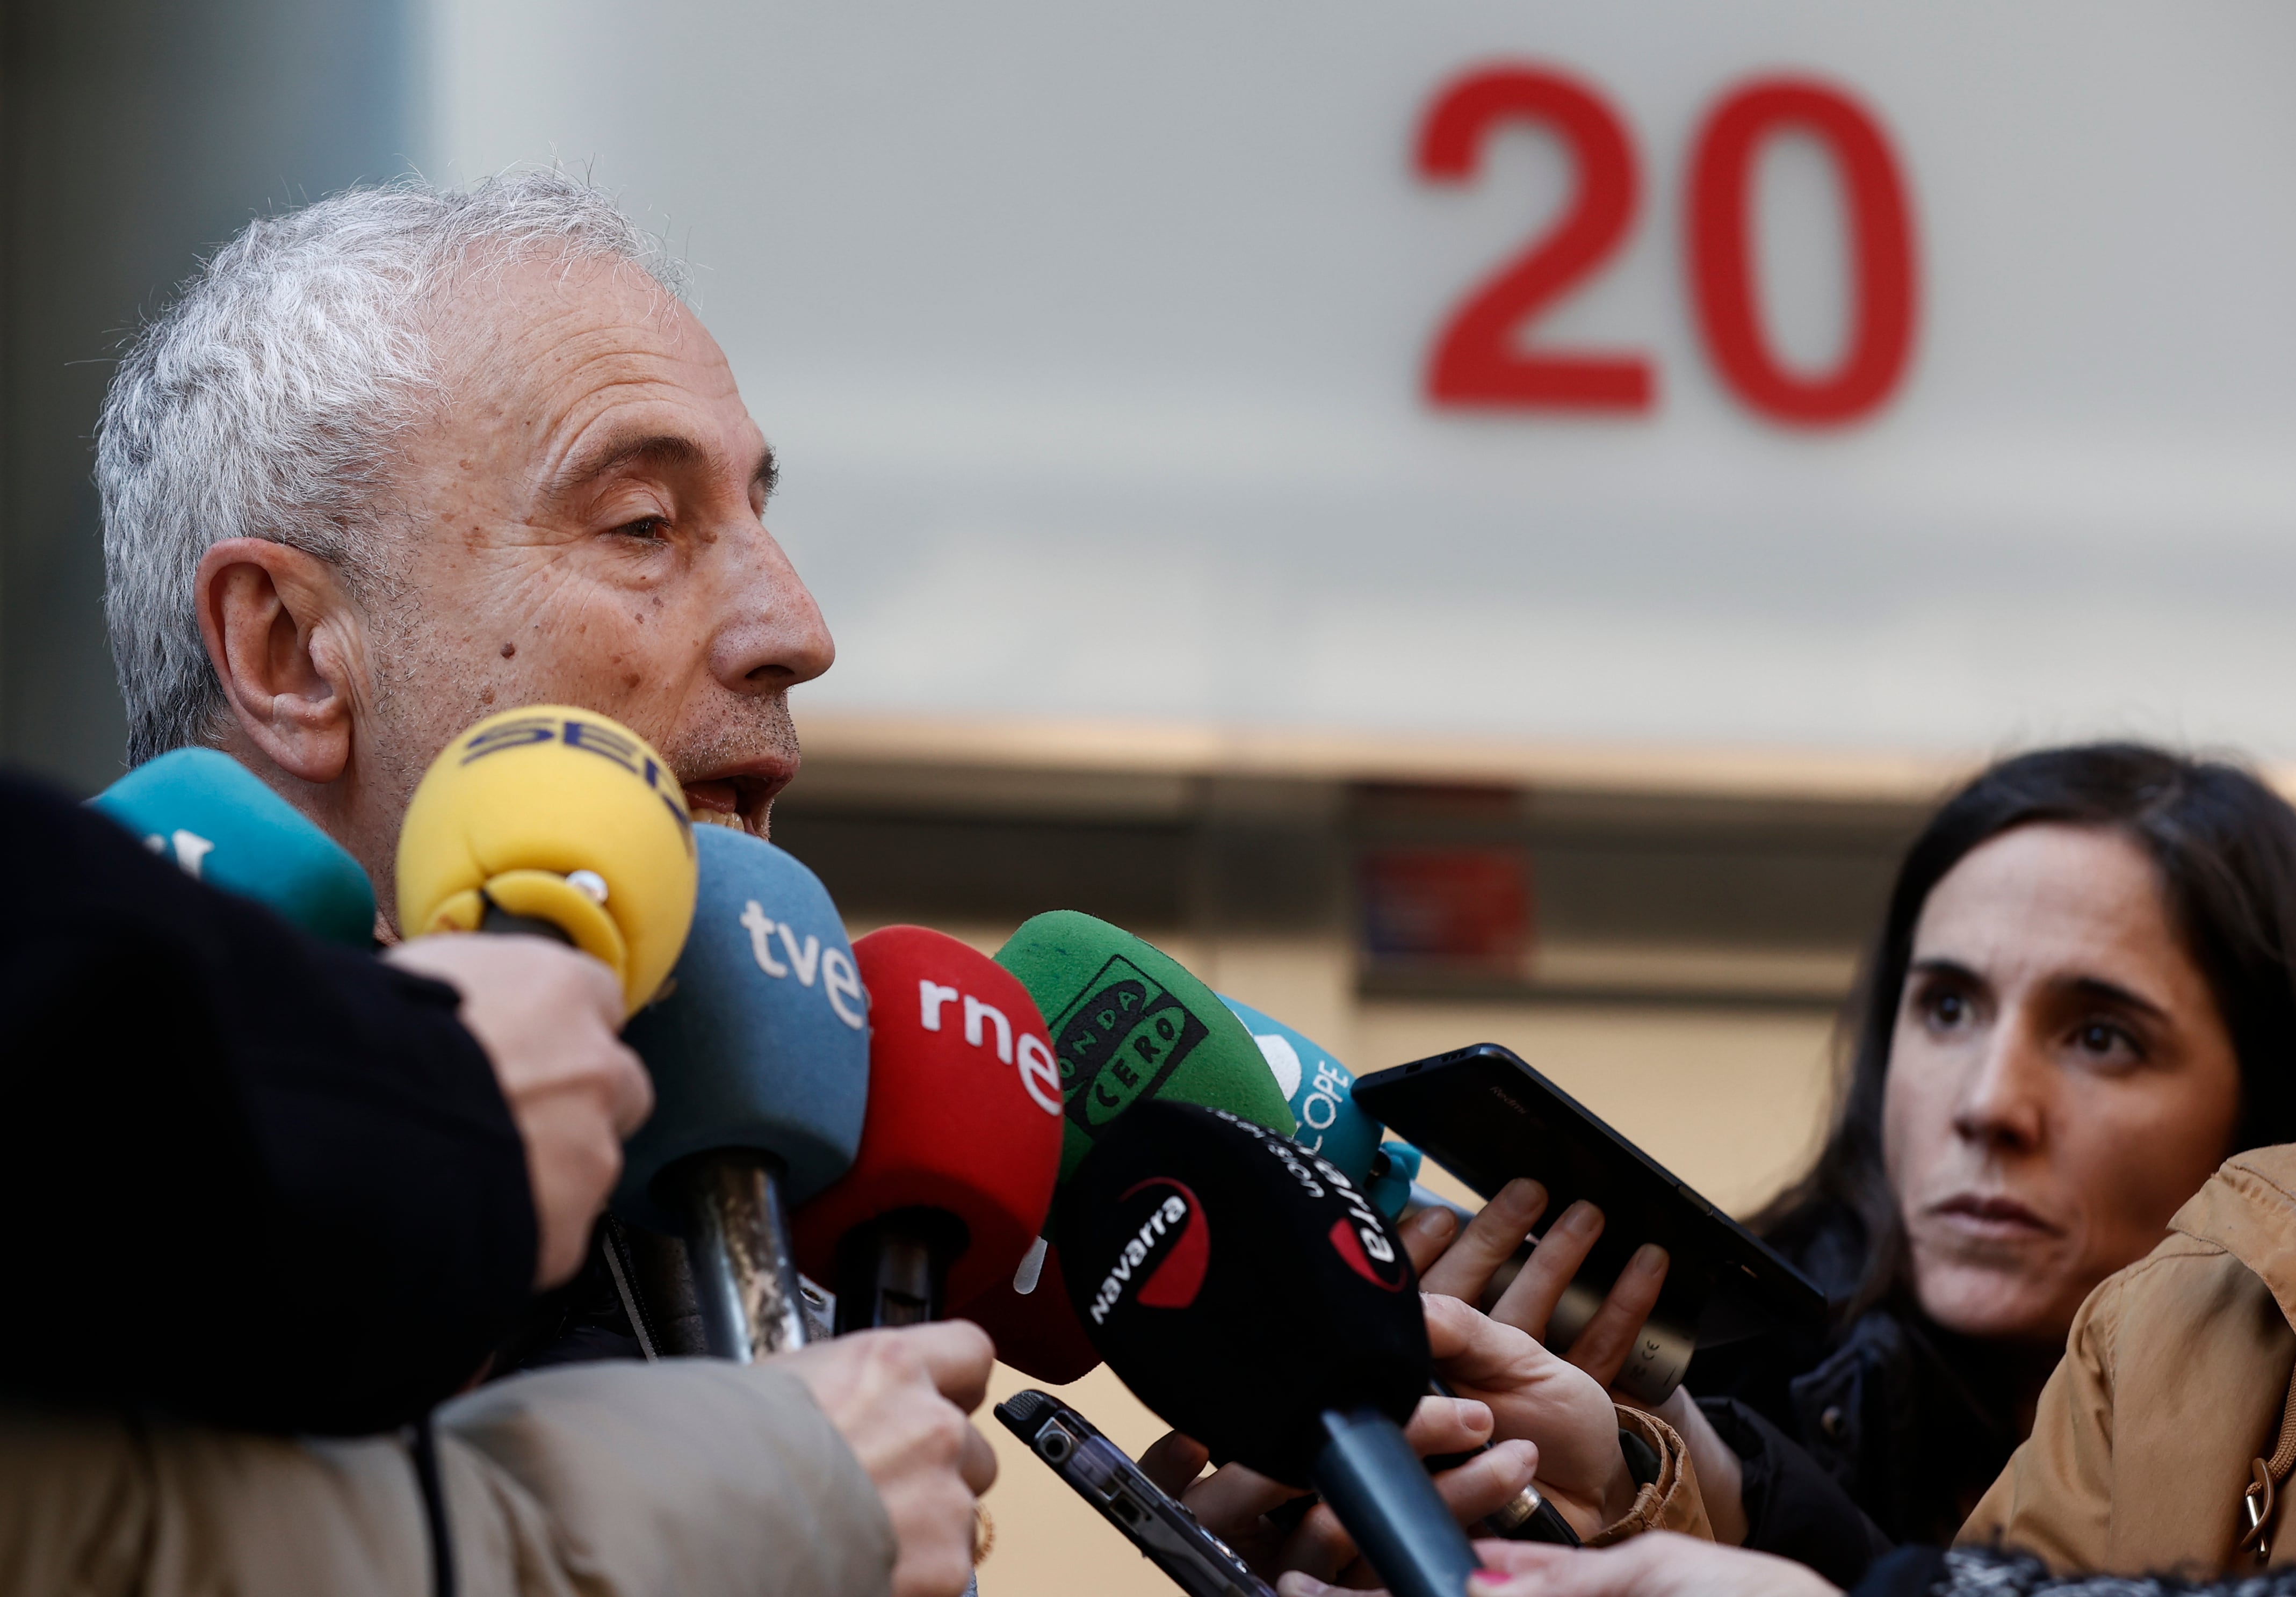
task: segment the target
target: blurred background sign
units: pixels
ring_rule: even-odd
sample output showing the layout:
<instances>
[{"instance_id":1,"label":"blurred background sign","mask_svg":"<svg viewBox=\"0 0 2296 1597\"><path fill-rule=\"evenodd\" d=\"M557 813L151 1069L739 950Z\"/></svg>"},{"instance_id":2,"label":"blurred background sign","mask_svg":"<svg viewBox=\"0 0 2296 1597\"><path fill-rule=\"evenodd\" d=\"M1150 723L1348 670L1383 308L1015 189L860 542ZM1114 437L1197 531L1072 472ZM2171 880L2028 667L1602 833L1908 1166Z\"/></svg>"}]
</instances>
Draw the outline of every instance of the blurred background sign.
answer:
<instances>
[{"instance_id":1,"label":"blurred background sign","mask_svg":"<svg viewBox=\"0 0 2296 1597\"><path fill-rule=\"evenodd\" d=\"M776 520L832 621L842 658L808 708L998 716L1140 717L1578 741L1962 750L2109 726L2293 749L2296 438L2296 98L2281 92L2296 15L2267 5L1470 3L1066 7L1021 0L820 7L696 0L647 5L435 0L425 135L435 169L461 178L549 155L586 166L700 266L701 306L788 467Z\"/></svg>"},{"instance_id":2,"label":"blurred background sign","mask_svg":"<svg viewBox=\"0 0 2296 1597\"><path fill-rule=\"evenodd\" d=\"M722 0L217 0L176 4L8 8L12 434L6 746L90 781L105 733L90 588L84 441L107 351L209 243L253 211L412 164L450 179L553 158L591 173L697 266L701 306L787 464L775 523L823 599L843 657L806 702L816 713L1167 720L1620 745L1956 751L2107 727L2296 749L2282 705L2296 649L2280 607L2296 584L2296 302L2281 280L2296 250L2296 99L2277 92L2296 17L2270 4L1917 5L1476 3L1063 7L1029 0L820 7Z\"/></svg>"},{"instance_id":3,"label":"blurred background sign","mask_svg":"<svg viewBox=\"0 0 2296 1597\"><path fill-rule=\"evenodd\" d=\"M119 340L250 215L414 167L449 182L552 159L588 174L694 266L698 303L784 465L771 522L818 595L840 648L836 669L797 696L808 759L775 833L824 876L854 929L922 920L993 948L1027 914L1063 904L1116 919L1363 1070L1488 1038L1508 1044L1717 1200L1746 1213L1805 1158L1826 1106L1825 1036L1905 842L1943 784L1997 748L2117 732L2296 756L2296 10L2265 0L2045 0L1844 5L1818 0L1078 4L910 0L83 0L0 7L6 222L0 309L0 751L91 790L117 774L121 721L103 640L88 439ZM991 1595L1160 1583L1040 1468L1007 1452ZM1155 1427L1104 1381L1080 1406L1136 1450Z\"/></svg>"}]
</instances>

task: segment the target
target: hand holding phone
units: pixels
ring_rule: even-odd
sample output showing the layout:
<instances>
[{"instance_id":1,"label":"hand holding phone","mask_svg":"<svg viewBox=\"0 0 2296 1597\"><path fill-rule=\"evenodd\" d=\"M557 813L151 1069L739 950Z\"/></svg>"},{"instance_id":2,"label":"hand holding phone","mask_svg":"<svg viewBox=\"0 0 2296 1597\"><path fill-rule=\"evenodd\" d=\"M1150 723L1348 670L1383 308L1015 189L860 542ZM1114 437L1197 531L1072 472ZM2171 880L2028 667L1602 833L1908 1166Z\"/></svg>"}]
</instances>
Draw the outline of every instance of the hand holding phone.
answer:
<instances>
[{"instance_id":1,"label":"hand holding phone","mask_svg":"<svg viewBox=\"0 0 2296 1597\"><path fill-rule=\"evenodd\" d=\"M1551 1237L1581 1200L1604 1217L1572 1282L1557 1296L1548 1331L1551 1345L1561 1350L1575 1331L1598 1318L1606 1291L1632 1268L1640 1245L1655 1243L1670 1257L1658 1299L1616 1376L1616 1387L1646 1405L1663 1402L1681 1380L1693 1349L1784 1324L1821 1323L1827 1306L1823 1293L1785 1260L1506 1048L1485 1043L1378 1072L1356 1083L1355 1102L1488 1200L1521 1176L1542 1184Z\"/></svg>"},{"instance_id":2,"label":"hand holding phone","mask_svg":"<svg viewBox=\"0 0 2296 1597\"><path fill-rule=\"evenodd\" d=\"M1156 1485L1131 1460L1073 1409L1042 1391L1029 1388L995 1406L994 1415L1192 1597L1275 1597L1275 1593L1228 1544L1202 1526L1186 1508Z\"/></svg>"}]
</instances>

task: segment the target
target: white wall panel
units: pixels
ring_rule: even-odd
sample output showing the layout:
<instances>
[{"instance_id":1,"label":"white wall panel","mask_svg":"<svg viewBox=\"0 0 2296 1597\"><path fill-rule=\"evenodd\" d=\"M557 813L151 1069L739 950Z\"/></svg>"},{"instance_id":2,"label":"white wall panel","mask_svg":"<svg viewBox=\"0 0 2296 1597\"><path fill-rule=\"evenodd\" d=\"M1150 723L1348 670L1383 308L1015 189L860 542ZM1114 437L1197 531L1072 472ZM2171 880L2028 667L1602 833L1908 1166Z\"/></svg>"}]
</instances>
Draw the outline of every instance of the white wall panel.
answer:
<instances>
[{"instance_id":1,"label":"white wall panel","mask_svg":"<svg viewBox=\"0 0 2296 1597\"><path fill-rule=\"evenodd\" d=\"M700 266L702 306L786 466L774 521L823 600L841 651L811 707L1034 714L1112 713L1642 741L1953 748L2121 729L2296 752L2296 12L2267 4L1550 3L977 4L432 0L431 168L455 176L553 155L594 171ZM1731 85L1784 68L1839 83L1877 113L1909 180L1921 257L1918 343L1895 398L1863 424L1811 434L1759 417L1720 384L1695 332L1683 263L1685 168L1699 120ZM1420 365L1447 307L1562 200L1562 146L1528 128L1492 141L1478 183L1440 188L1413 173L1414 130L1438 84L1479 60L1559 64L1600 87L1628 123L1644 198L1621 255L1538 329L1541 344L1645 349L1658 364L1658 406L1637 419L1434 411L1420 397ZM1762 274L1780 347L1815 364L1838 346L1845 296L1833 166L1790 137L1759 163Z\"/></svg>"}]
</instances>

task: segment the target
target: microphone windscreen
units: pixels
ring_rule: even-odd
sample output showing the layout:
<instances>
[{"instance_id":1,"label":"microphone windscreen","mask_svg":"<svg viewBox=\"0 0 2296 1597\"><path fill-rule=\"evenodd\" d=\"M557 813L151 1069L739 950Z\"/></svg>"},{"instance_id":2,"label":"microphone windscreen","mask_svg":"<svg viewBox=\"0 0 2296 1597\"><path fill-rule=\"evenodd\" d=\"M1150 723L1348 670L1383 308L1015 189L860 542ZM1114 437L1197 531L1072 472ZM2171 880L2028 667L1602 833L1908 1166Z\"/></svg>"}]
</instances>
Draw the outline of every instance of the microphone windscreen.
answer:
<instances>
[{"instance_id":1,"label":"microphone windscreen","mask_svg":"<svg viewBox=\"0 0 2296 1597\"><path fill-rule=\"evenodd\" d=\"M818 1281L834 1280L837 1244L854 1226L900 1208L942 1209L964 1223L969 1242L949 1268L945 1301L953 1306L1012 1276L1042 1229L1051 1203L1062 1143L1058 1073L1043 1020L1021 983L985 954L945 934L913 925L876 930L854 944L852 952L869 997L867 1110L857 1153L847 1175L796 1212L792 1226L800 1266Z\"/></svg>"},{"instance_id":2,"label":"microphone windscreen","mask_svg":"<svg viewBox=\"0 0 2296 1597\"><path fill-rule=\"evenodd\" d=\"M612 970L622 984L628 1011L653 996L679 954L695 903L695 844L681 787L652 749L628 729L601 714L562 706L539 705L490 716L450 741L430 766L409 803L398 843L396 876L399 926L406 934L480 930L488 903L511 915L548 921Z\"/></svg>"},{"instance_id":3,"label":"microphone windscreen","mask_svg":"<svg viewBox=\"0 0 2296 1597\"><path fill-rule=\"evenodd\" d=\"M1033 1290L1022 1295L1010 1280L998 1282L958 1307L955 1315L979 1323L995 1343L997 1359L1043 1384L1062 1387L1081 1379L1102 1364L1101 1354L1086 1333L1069 1301L1060 1249L1047 1241L1037 1268Z\"/></svg>"},{"instance_id":4,"label":"microphone windscreen","mask_svg":"<svg viewBox=\"0 0 2296 1597\"><path fill-rule=\"evenodd\" d=\"M1244 1025L1267 1063L1298 1123L1293 1136L1302 1146L1332 1162L1361 1188L1370 1181L1373 1159L1379 1148L1383 1128L1352 1101L1353 1075L1324 1048L1302 1034L1251 1006L1221 994L1221 1000Z\"/></svg>"},{"instance_id":5,"label":"microphone windscreen","mask_svg":"<svg viewBox=\"0 0 2296 1597\"><path fill-rule=\"evenodd\" d=\"M654 1112L627 1144L614 1208L624 1217L659 1232L681 1232L684 1220L658 1177L683 1159L715 1150L742 1149L771 1153L785 1165L783 1193L791 1204L810 1198L847 1171L860 1141L868 1093L868 1003L838 911L817 878L792 856L770 843L724 826L694 827L701 881L692 930L663 996L633 1018L623 1035L648 1068L657 1094Z\"/></svg>"},{"instance_id":6,"label":"microphone windscreen","mask_svg":"<svg viewBox=\"0 0 2296 1597\"><path fill-rule=\"evenodd\" d=\"M1288 1484L1304 1486L1325 1440L1322 1413L1369 1406L1404 1424L1426 1390L1431 1366L1415 1274L1398 1239L1357 1187L1332 1164L1234 1114L1162 1101L1140 1107L1103 1134L1064 1190L1055 1217L1070 1303L1108 1364L1153 1412L1211 1450Z\"/></svg>"},{"instance_id":7,"label":"microphone windscreen","mask_svg":"<svg viewBox=\"0 0 2296 1597\"><path fill-rule=\"evenodd\" d=\"M258 900L308 932L359 949L373 946L376 906L367 875L348 852L236 760L213 749L176 749L135 769L89 801L89 806L127 829L153 852L213 886Z\"/></svg>"},{"instance_id":8,"label":"microphone windscreen","mask_svg":"<svg viewBox=\"0 0 2296 1597\"><path fill-rule=\"evenodd\" d=\"M1297 1124L1261 1053L1242 1025L1202 983L1168 956L1128 932L1080 912L1054 910L1025 921L998 953L996 960L1020 979L1049 1023L1061 1077L1066 1119L1061 1174L1065 1182L1099 1135L1135 1104L1158 1097L1222 1108L1289 1136Z\"/></svg>"}]
</instances>

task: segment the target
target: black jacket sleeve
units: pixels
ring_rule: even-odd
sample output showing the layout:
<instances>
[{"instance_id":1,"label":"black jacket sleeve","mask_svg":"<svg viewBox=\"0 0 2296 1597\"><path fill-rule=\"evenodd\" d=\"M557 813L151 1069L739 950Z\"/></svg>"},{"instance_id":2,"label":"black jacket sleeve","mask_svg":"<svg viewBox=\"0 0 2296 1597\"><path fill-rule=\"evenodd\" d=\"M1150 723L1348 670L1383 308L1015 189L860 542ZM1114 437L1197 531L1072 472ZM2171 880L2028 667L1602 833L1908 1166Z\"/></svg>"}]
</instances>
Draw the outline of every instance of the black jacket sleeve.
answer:
<instances>
[{"instance_id":1,"label":"black jacket sleeve","mask_svg":"<svg viewBox=\"0 0 2296 1597\"><path fill-rule=\"evenodd\" d=\"M195 884L106 820L34 783L0 774L0 1202L8 1282L0 1298L0 1393L17 1402L144 1407L237 1428L349 1434L396 1427L468 1383L527 1300L538 1244L522 1145L483 1052L455 1019L453 990L303 935L258 905Z\"/></svg>"},{"instance_id":2,"label":"black jacket sleeve","mask_svg":"<svg viewBox=\"0 0 2296 1597\"><path fill-rule=\"evenodd\" d=\"M1846 1589L1856 1585L1875 1561L1891 1550L1891 1544L1835 1480L1804 1449L1752 1408L1735 1398L1699 1398L1698 1405L1722 1440L1739 1457L1742 1472L1742 1499L1748 1523L1746 1547L1793 1559Z\"/></svg>"},{"instance_id":3,"label":"black jacket sleeve","mask_svg":"<svg viewBox=\"0 0 2296 1597\"><path fill-rule=\"evenodd\" d=\"M1923 1544L1911 1544L1898 1549L1876 1560L1849 1593L1849 1597L1935 1597L1952 1589L1946 1550ZM1983 1593L1986 1597L2014 1597L2015 1586L1979 1585L1970 1595Z\"/></svg>"}]
</instances>

